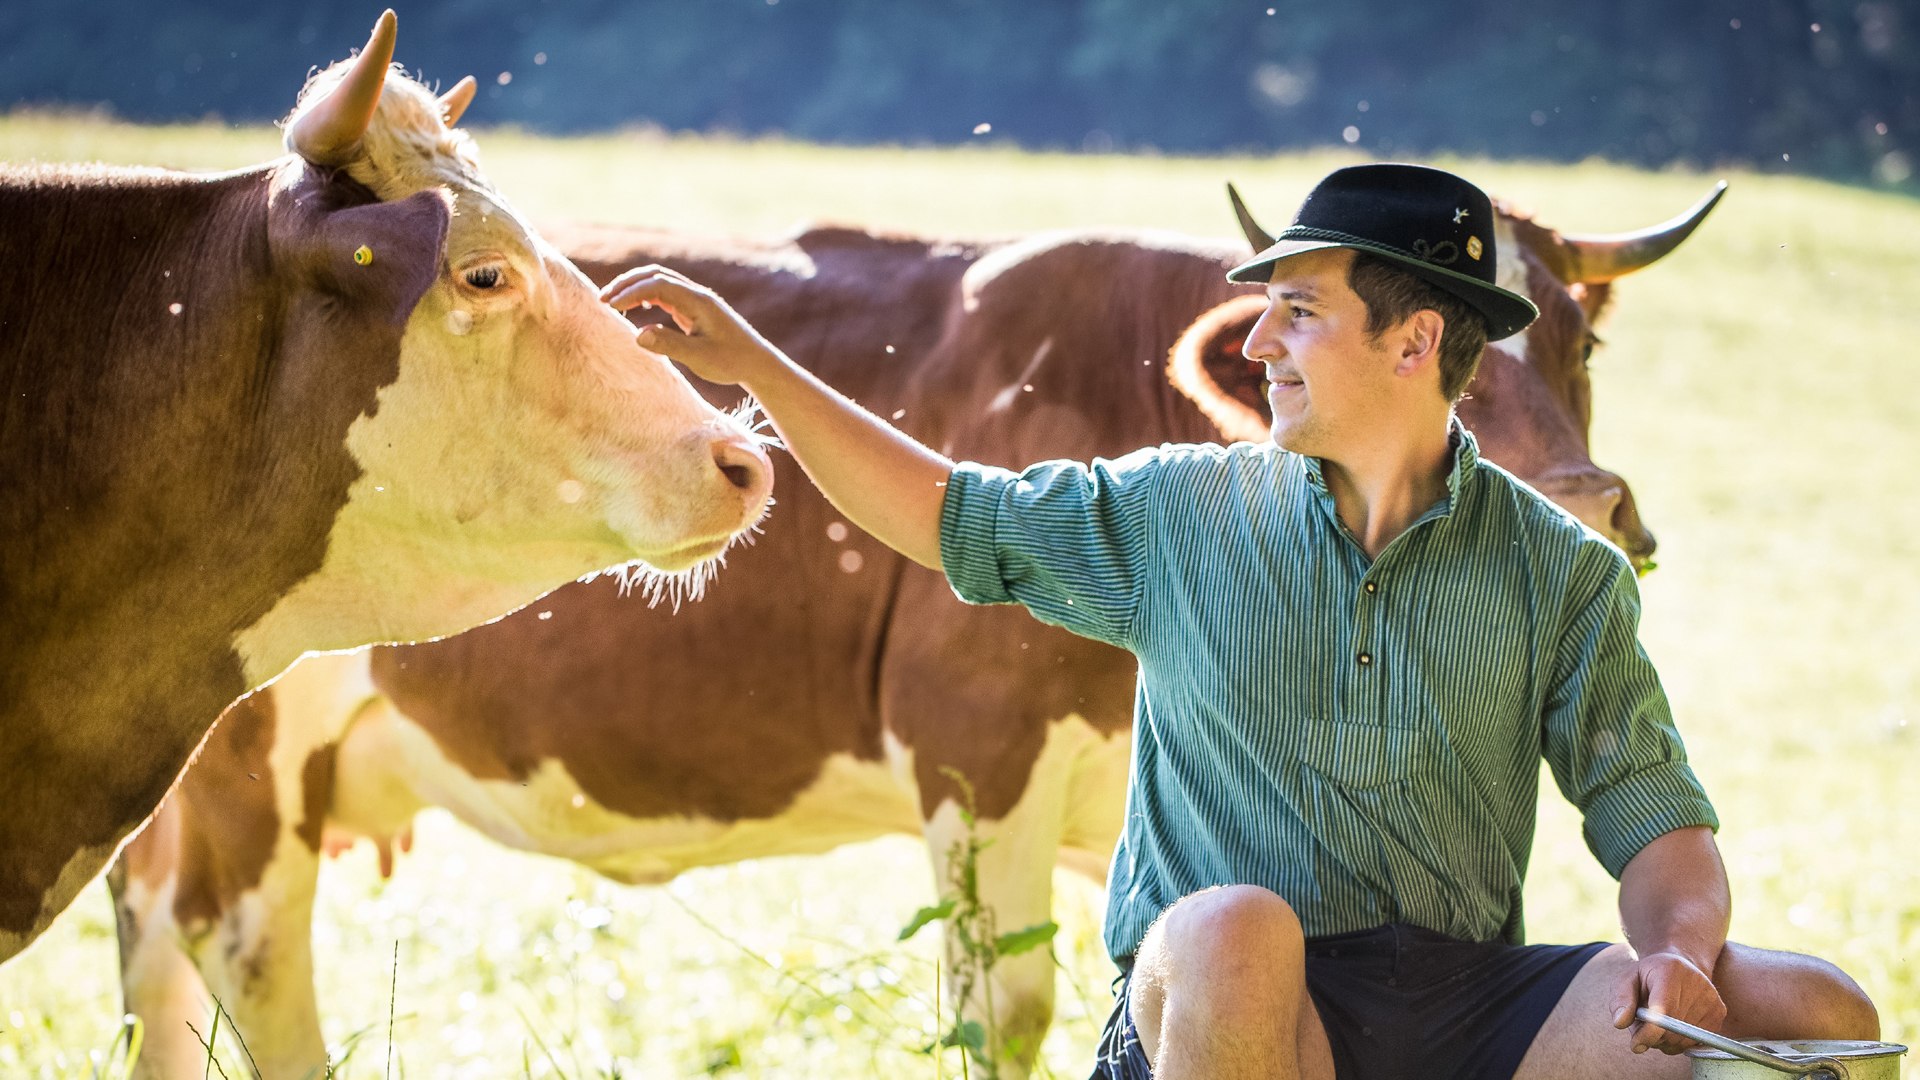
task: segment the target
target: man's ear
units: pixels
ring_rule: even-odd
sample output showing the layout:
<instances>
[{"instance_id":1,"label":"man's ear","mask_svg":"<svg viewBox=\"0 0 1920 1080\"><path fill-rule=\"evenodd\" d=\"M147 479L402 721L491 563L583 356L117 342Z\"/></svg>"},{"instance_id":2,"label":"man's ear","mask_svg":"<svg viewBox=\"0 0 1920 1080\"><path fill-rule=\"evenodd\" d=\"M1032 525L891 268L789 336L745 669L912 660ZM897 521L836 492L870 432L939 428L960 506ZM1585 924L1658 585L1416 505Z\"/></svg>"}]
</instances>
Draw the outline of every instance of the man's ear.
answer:
<instances>
[{"instance_id":1,"label":"man's ear","mask_svg":"<svg viewBox=\"0 0 1920 1080\"><path fill-rule=\"evenodd\" d=\"M1400 345L1400 353L1395 374L1405 377L1412 376L1427 368L1438 369L1441 337L1445 327L1443 318L1433 309L1421 309L1410 316L1397 335Z\"/></svg>"}]
</instances>

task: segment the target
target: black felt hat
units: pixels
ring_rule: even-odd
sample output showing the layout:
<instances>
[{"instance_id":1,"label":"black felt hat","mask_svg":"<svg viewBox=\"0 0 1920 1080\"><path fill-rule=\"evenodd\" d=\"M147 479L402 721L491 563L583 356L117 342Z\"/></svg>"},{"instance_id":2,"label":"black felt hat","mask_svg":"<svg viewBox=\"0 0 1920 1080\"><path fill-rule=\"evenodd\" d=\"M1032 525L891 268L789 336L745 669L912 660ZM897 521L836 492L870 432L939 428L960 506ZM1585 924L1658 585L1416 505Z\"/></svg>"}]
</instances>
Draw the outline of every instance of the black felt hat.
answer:
<instances>
[{"instance_id":1,"label":"black felt hat","mask_svg":"<svg viewBox=\"0 0 1920 1080\"><path fill-rule=\"evenodd\" d=\"M1275 237L1268 237L1253 220L1230 185L1229 191L1242 224L1259 253L1227 274L1230 281L1265 285L1276 262L1305 252L1330 248L1351 248L1379 256L1463 300L1486 316L1489 341L1504 338L1525 329L1539 314L1530 299L1497 286L1494 214L1489 198L1470 182L1442 170L1410 164L1384 163L1345 167L1330 174L1310 192L1291 225Z\"/></svg>"}]
</instances>

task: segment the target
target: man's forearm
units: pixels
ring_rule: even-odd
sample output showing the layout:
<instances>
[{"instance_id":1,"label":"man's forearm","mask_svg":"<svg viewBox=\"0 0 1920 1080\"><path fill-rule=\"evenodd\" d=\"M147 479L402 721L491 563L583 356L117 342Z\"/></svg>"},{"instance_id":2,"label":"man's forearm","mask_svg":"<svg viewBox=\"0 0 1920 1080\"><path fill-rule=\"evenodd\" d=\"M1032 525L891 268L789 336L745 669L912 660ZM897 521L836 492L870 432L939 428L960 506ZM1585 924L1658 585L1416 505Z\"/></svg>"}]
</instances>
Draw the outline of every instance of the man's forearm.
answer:
<instances>
[{"instance_id":1,"label":"man's forearm","mask_svg":"<svg viewBox=\"0 0 1920 1080\"><path fill-rule=\"evenodd\" d=\"M1730 896L1724 869L1712 832L1703 826L1672 831L1654 840L1628 863L1621 876L1620 911L1623 929L1630 944L1642 958L1663 952L1684 957L1710 979L1726 939L1730 916Z\"/></svg>"},{"instance_id":2,"label":"man's forearm","mask_svg":"<svg viewBox=\"0 0 1920 1080\"><path fill-rule=\"evenodd\" d=\"M921 565L941 570L939 530L944 495L954 463L871 414L783 356L744 384L763 407L786 446L818 488L856 525Z\"/></svg>"}]
</instances>

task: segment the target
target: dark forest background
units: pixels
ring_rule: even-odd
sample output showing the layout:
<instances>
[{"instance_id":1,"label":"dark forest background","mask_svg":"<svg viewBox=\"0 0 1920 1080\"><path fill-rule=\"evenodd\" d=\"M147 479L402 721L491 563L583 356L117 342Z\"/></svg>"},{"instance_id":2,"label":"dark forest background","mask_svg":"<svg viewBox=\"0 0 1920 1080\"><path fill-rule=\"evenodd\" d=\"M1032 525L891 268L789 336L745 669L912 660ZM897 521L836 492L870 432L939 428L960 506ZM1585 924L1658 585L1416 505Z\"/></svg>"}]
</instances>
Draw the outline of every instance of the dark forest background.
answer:
<instances>
[{"instance_id":1,"label":"dark forest background","mask_svg":"<svg viewBox=\"0 0 1920 1080\"><path fill-rule=\"evenodd\" d=\"M409 0L400 4L399 62L446 84L470 72L484 85L475 119L558 133L649 125L678 130L778 133L820 142L942 144L985 138L1036 148L1212 152L1351 144L1377 157L1441 152L1555 160L1601 157L1650 166L1736 164L1907 186L1920 162L1920 0L1318 0L574 0ZM268 120L286 113L306 72L360 46L383 2L292 4L271 0L9 0L0 7L0 107L102 107L131 120Z\"/></svg>"}]
</instances>

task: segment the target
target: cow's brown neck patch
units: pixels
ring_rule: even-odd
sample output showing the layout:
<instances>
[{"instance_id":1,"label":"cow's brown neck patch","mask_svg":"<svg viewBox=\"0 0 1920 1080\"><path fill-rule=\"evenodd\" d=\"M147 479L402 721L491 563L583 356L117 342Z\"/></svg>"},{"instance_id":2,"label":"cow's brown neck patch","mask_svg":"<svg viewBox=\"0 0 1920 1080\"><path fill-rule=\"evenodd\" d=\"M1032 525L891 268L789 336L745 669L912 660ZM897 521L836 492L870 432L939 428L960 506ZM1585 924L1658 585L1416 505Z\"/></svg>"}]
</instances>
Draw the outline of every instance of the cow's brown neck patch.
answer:
<instances>
[{"instance_id":1,"label":"cow's brown neck patch","mask_svg":"<svg viewBox=\"0 0 1920 1080\"><path fill-rule=\"evenodd\" d=\"M56 878L77 850L115 843L152 810L216 715L247 688L231 640L321 562L330 525L359 470L342 446L346 429L395 375L403 320L356 318L362 305L326 289L310 263L287 259L275 236L298 235L315 217L368 196L292 162L211 178L146 170L38 169L0 173L0 309L0 468L8 489L0 504L0 785L10 792L0 826L0 930L35 933Z\"/></svg>"}]
</instances>

